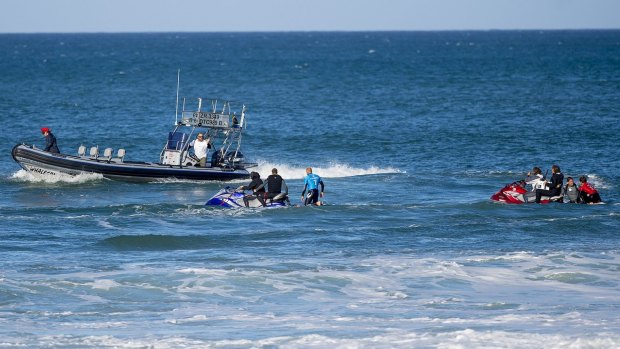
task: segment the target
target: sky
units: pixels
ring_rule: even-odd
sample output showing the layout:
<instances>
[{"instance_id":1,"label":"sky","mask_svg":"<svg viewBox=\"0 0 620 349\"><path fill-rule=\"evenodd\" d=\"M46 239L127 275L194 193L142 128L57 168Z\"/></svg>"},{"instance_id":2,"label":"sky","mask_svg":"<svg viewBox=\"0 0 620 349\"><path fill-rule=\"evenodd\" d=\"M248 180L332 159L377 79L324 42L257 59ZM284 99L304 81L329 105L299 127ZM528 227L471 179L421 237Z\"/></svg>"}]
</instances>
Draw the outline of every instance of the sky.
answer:
<instances>
[{"instance_id":1,"label":"sky","mask_svg":"<svg viewBox=\"0 0 620 349\"><path fill-rule=\"evenodd\" d=\"M470 30L537 29L620 29L620 0L344 0L123 0L0 0L0 33L56 33L79 32L242 32L265 31L372 31L395 30Z\"/></svg>"}]
</instances>

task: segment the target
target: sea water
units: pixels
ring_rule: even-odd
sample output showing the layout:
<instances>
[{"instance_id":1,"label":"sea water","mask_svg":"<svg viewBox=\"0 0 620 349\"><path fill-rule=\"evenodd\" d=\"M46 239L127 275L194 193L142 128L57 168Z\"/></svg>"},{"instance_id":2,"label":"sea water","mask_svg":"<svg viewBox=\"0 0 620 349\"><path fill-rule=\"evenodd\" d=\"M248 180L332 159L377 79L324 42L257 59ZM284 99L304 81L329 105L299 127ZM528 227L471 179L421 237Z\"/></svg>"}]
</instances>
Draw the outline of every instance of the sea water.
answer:
<instances>
[{"instance_id":1,"label":"sea water","mask_svg":"<svg viewBox=\"0 0 620 349\"><path fill-rule=\"evenodd\" d=\"M145 348L474 348L616 348L620 346L620 45L620 30L447 32L68 34L0 35L0 259L0 347ZM126 161L156 161L175 119L177 69L181 70L180 96L233 99L248 106L247 126L242 149L264 179L275 166L287 181L293 202L299 204L306 166L324 178L326 207L230 210L203 206L221 187L245 184L167 180L150 183L128 183L108 180L92 174L58 179L30 176L13 161L9 152L19 142L44 146L39 127L51 127L63 153L76 154L79 145L127 149ZM587 175L606 203L602 205L508 205L491 202L489 197L506 184L523 178L534 165L546 170L559 164L565 177Z\"/></svg>"}]
</instances>

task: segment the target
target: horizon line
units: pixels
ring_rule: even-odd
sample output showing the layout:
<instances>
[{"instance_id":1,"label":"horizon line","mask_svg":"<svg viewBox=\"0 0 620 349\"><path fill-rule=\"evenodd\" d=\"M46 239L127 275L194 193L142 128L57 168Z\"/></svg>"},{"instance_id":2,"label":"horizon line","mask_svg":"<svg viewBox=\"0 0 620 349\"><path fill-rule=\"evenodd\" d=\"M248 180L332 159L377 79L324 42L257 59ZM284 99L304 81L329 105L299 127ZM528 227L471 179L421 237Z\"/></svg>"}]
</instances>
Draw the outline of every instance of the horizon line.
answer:
<instances>
[{"instance_id":1,"label":"horizon line","mask_svg":"<svg viewBox=\"0 0 620 349\"><path fill-rule=\"evenodd\" d=\"M367 30L346 30L342 29L330 30L255 30L205 31L182 30L174 31L72 31L10 32L0 32L0 35L21 35L58 34L171 34L175 33L190 34L200 34L204 33L213 34L263 34L267 33L271 34L286 33L377 33L400 32L497 32L520 31L524 32L529 31L537 31L541 32L548 31L611 31L620 30L620 27L611 27L607 28L520 28L510 29L506 28L498 29L389 29Z\"/></svg>"}]
</instances>

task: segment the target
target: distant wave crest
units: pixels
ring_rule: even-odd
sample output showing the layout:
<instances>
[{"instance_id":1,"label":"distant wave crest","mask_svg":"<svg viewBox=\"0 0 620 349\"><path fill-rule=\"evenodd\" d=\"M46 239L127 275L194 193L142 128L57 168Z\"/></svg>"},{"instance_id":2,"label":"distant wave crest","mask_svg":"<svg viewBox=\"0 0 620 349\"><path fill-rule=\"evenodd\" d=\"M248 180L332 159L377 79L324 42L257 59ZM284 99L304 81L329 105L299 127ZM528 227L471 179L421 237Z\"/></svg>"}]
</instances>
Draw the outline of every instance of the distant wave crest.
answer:
<instances>
[{"instance_id":1,"label":"distant wave crest","mask_svg":"<svg viewBox=\"0 0 620 349\"><path fill-rule=\"evenodd\" d=\"M335 178L382 174L404 173L406 172L392 167L382 167L372 166L365 168L358 168L350 166L346 164L331 163L326 166L313 166L313 172L325 178ZM261 177L267 177L271 172L272 168L277 168L280 175L286 179L302 179L305 175L305 167L299 167L283 164L268 162L263 162L259 161L258 167L253 170L261 174Z\"/></svg>"}]
</instances>

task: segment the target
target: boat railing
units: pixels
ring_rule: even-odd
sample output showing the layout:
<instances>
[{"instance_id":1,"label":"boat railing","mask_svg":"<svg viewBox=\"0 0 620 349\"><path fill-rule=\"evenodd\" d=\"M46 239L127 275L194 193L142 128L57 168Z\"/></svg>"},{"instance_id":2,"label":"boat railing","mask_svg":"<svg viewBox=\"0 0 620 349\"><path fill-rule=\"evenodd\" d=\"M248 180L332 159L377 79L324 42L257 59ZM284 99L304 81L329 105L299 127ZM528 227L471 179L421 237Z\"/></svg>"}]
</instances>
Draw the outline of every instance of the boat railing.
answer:
<instances>
[{"instance_id":1,"label":"boat railing","mask_svg":"<svg viewBox=\"0 0 620 349\"><path fill-rule=\"evenodd\" d=\"M239 114L232 109L231 101L215 99L195 98L197 104L188 105L188 100L193 100L187 97L182 99L181 115L176 117L174 131L170 132L166 143L161 152L160 159L161 164L183 166L189 154L189 149L196 129L205 129L205 139L209 140L213 146L213 152L211 166L234 166L239 152L242 131L245 126L245 105L241 105ZM187 133L181 130L184 128L191 128ZM235 156L227 156L232 149Z\"/></svg>"}]
</instances>

